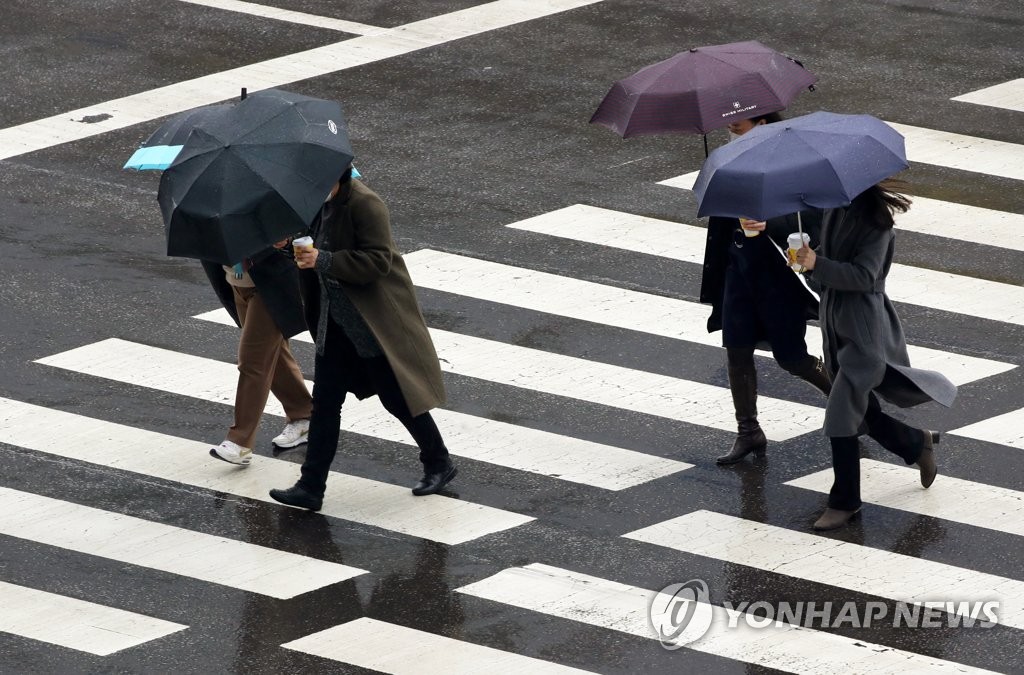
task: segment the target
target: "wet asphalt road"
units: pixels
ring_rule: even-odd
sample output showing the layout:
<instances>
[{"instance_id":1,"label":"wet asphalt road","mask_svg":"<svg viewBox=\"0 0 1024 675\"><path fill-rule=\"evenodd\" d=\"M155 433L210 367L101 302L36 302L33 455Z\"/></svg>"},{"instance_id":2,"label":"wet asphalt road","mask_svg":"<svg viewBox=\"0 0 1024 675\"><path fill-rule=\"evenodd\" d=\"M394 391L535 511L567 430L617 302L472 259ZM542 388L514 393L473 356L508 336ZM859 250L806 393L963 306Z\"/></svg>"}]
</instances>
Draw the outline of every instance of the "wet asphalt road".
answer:
<instances>
[{"instance_id":1,"label":"wet asphalt road","mask_svg":"<svg viewBox=\"0 0 1024 675\"><path fill-rule=\"evenodd\" d=\"M449 409L694 463L690 470L616 493L466 459L449 495L536 518L532 523L455 547L48 455L0 442L0 486L360 567L373 572L285 602L0 534L0 580L189 624L189 630L103 658L0 632L0 672L363 672L278 645L362 615L597 672L767 672L765 668L689 650L665 652L653 640L558 619L451 591L512 566L539 562L650 589L698 577L708 582L713 603L741 599L872 600L871 596L624 539L621 534L702 508L805 532L824 504L821 495L782 484L829 466L825 441L814 432L772 446L768 460L724 470L712 461L732 440L726 432L447 373ZM288 85L290 89L343 102L360 171L389 204L395 236L403 252L430 248L684 300L697 300L699 266L506 228L510 223L578 203L686 223L699 223L692 194L656 182L699 168L704 153L698 136L622 139L586 122L612 81L690 46L756 39L802 60L820 78L816 92L801 95L789 112L864 112L901 123L1021 144L1022 113L950 101L955 96L1021 76L1023 15L1019 1L776 3L606 1ZM217 305L196 262L165 257L154 173L126 173L119 168L158 120L0 161L0 360L0 396L189 439L218 442L230 420L230 408L39 365L36 359L112 337L231 363L237 346L233 332L190 318ZM352 37L343 33L177 2L6 0L0 8L1 128ZM419 296L431 327L725 387L721 350L424 289ZM874 505L851 527L831 537L1023 581L1020 537ZM902 631L840 627L840 635L994 670L1024 672L1020 629ZM909 342L1024 366L1024 327L918 307L900 306ZM1024 253L902 232L896 262L1016 285L1024 284ZM1024 214L1024 189L1010 179L916 163L906 175L913 195ZM924 406L908 416L922 426L948 430L1024 406L1024 373L1019 368L963 386L953 410ZM959 438L940 462L942 473L1013 490L1024 490L1024 456L1015 448ZM387 28L481 3L279 0L275 6ZM403 486L419 477L415 455L406 445L345 433L335 470ZM802 386L773 367L762 374L762 393L820 406ZM280 420L265 417L257 453L267 455ZM312 348L294 346L308 377L312 377Z\"/></svg>"}]
</instances>

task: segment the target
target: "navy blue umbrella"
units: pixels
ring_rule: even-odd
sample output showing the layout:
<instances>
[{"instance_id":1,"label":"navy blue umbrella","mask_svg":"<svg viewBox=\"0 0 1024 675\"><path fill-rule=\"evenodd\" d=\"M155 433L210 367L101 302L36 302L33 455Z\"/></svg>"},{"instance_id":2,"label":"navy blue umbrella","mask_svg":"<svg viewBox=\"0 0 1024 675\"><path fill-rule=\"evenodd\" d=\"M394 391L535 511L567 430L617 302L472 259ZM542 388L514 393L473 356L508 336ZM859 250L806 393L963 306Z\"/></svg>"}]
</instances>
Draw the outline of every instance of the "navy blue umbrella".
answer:
<instances>
[{"instance_id":1,"label":"navy blue umbrella","mask_svg":"<svg viewBox=\"0 0 1024 675\"><path fill-rule=\"evenodd\" d=\"M903 136L882 121L870 115L845 115L826 112L817 112L808 115L757 127L732 142L713 151L704 163L693 188L698 200L698 216L744 217L760 220L798 212L810 208L830 208L848 205L856 196L868 188L908 167Z\"/></svg>"}]
</instances>

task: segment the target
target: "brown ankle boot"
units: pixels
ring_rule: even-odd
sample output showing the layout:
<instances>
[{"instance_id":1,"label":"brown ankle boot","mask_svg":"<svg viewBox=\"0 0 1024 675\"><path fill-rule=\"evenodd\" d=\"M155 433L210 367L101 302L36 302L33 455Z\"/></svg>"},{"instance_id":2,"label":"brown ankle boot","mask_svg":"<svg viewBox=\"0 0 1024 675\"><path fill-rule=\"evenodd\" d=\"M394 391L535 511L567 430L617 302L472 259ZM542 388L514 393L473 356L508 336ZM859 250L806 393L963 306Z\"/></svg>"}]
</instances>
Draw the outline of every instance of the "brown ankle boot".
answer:
<instances>
[{"instance_id":1,"label":"brown ankle boot","mask_svg":"<svg viewBox=\"0 0 1024 675\"><path fill-rule=\"evenodd\" d=\"M716 462L721 465L728 465L738 462L751 453L763 454L766 450L767 440L757 420L757 410L756 406L757 390L756 371L752 364L748 365L730 365L728 369L729 381L738 424L738 434L731 449L728 453L717 458Z\"/></svg>"},{"instance_id":2,"label":"brown ankle boot","mask_svg":"<svg viewBox=\"0 0 1024 675\"><path fill-rule=\"evenodd\" d=\"M837 529L847 524L860 509L849 511L835 509L828 507L813 525L813 529L819 531L824 531Z\"/></svg>"}]
</instances>

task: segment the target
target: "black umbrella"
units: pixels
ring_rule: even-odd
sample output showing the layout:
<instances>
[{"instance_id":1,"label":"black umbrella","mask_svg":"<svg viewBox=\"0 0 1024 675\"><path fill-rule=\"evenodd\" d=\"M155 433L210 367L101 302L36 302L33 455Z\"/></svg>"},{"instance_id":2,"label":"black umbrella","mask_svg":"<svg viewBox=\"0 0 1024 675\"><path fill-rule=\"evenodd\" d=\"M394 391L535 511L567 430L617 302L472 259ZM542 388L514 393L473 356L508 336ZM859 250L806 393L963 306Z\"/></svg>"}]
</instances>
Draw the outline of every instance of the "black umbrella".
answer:
<instances>
[{"instance_id":1,"label":"black umbrella","mask_svg":"<svg viewBox=\"0 0 1024 675\"><path fill-rule=\"evenodd\" d=\"M231 265L268 246L308 227L319 211L329 191L353 158L340 104L279 90L266 90L252 94L234 105L205 107L169 122L150 139L163 144L179 142L183 145L161 177L158 199L165 222L169 255L204 259Z\"/></svg>"}]
</instances>

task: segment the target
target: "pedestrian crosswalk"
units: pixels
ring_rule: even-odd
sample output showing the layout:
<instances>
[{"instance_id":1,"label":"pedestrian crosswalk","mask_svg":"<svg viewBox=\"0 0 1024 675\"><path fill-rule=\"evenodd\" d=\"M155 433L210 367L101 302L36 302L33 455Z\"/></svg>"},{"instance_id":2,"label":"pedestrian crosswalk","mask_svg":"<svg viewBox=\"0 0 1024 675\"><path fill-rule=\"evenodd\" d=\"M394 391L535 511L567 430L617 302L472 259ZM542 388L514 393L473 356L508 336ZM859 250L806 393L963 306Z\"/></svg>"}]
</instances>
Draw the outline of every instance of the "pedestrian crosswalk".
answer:
<instances>
[{"instance_id":1,"label":"pedestrian crosswalk","mask_svg":"<svg viewBox=\"0 0 1024 675\"><path fill-rule=\"evenodd\" d=\"M83 600L0 581L0 631L22 636L50 644L102 656L106 656L184 630L187 626Z\"/></svg>"},{"instance_id":2,"label":"pedestrian crosswalk","mask_svg":"<svg viewBox=\"0 0 1024 675\"><path fill-rule=\"evenodd\" d=\"M412 497L406 485L364 478L336 464L320 516L329 524L359 524L381 540L381 557L350 565L163 522L163 504L141 517L40 493L0 475L0 546L35 546L74 553L83 565L114 563L140 569L141 584L161 574L237 591L258 601L318 605L301 623L301 635L275 639L279 648L330 663L391 673L585 672L557 649L523 655L516 634L515 615L604 630L615 637L611 650L657 649L649 612L659 587L639 585L626 570L582 573L614 546L637 547L632 565L651 567L666 550L759 578L751 591L771 596L770 578L785 577L836 596L924 606L954 588L957 598L998 601L1000 629L1024 632L1024 580L928 556L893 552L870 540L854 542L719 512L719 503L680 510L673 493L736 477L729 469L712 475L713 448L656 438L652 426L726 445L737 425L730 392L719 384L609 363L551 345L529 347L431 327L444 372L468 387L551 397L551 430L458 403L433 413L455 456L505 470L513 489L536 495L508 506L499 492ZM416 285L464 301L500 305L530 323L540 315L673 340L681 358L722 360L720 335L706 332L709 307L686 299L433 248L419 248L405 257ZM140 481L154 479L251 504L253 509L285 513L266 491L294 483L297 465L258 452L249 468L235 467L208 457L209 444L33 403L7 391L0 399L0 449L12 448ZM668 646L695 652L749 666L805 673L984 672L955 650L923 650L895 634L864 635L783 621L757 627L719 591L690 608L711 618L707 633ZM185 650L191 626L119 608L93 589L51 591L5 580L5 560L0 556L0 633L99 657L178 638ZM140 397L170 395L226 407L233 404L236 366L187 349L161 348L112 336L34 359L41 372L83 375L83 388L123 384ZM864 508L932 518L959 532L976 529L1009 540L1024 536L1024 491L991 485L968 464L925 491L917 484L917 469L864 458L861 467ZM504 225L513 231L651 257L658 265L691 267L703 263L705 228L572 202L564 207ZM475 630L408 621L402 605L352 619L313 600L340 586L379 583L406 589L409 580L394 572L388 546L426 541L459 559L443 572L453 589L442 594L475 601ZM280 19L362 35L357 44L331 45L245 72L265 83L320 74L481 32L462 25L466 12L392 29L279 11ZM1014 331L1024 324L1024 287L907 265L893 265L888 291L893 300ZM758 398L759 420L773 444L795 449L771 489L794 501L829 492L832 474L823 455L810 467L803 449L819 444L824 402L809 406L784 392ZM918 197L913 210L897 219L900 229L1015 252L1024 251L1024 215ZM892 122L906 136L911 161L1024 181L1024 146ZM983 389L990 377L1020 378L1015 360L914 344L909 351L915 365L941 371L958 384ZM946 434L1001 452L1024 448L1024 408L1005 409L996 398L977 419ZM375 401L346 401L342 422L344 432L410 446L408 432ZM0 134L0 158L95 133L56 119ZM630 442L613 444L573 436L556 417L599 407ZM590 0L533 3L504 1L474 13L490 26L589 4ZM110 129L204 100L191 84L174 87L177 100L129 97L137 111L111 121ZM954 99L1021 111L1019 80ZM556 510L560 499L573 499L590 520L579 535ZM275 11L235 0L186 0L216 8L273 17ZM226 311L197 313L201 328L229 335ZM579 566L555 566L551 540L576 556ZM694 173L662 182L689 189ZM281 406L271 399L266 414L283 417ZM475 481L472 471L463 471L459 481ZM680 566L679 582L694 576Z\"/></svg>"},{"instance_id":3,"label":"pedestrian crosswalk","mask_svg":"<svg viewBox=\"0 0 1024 675\"><path fill-rule=\"evenodd\" d=\"M831 674L837 672L902 672L906 670L926 672L986 672L958 664L905 651L865 643L825 632L805 629L785 622L778 622L756 629L741 620L730 626L729 614L735 611L701 602L701 607L711 612L711 623L707 633L686 644L690 649L722 656L742 662L790 672ZM648 623L647 606L656 590L641 588L542 564L531 564L526 566L506 569L490 577L457 589L458 592L529 610L651 639L656 637Z\"/></svg>"}]
</instances>

